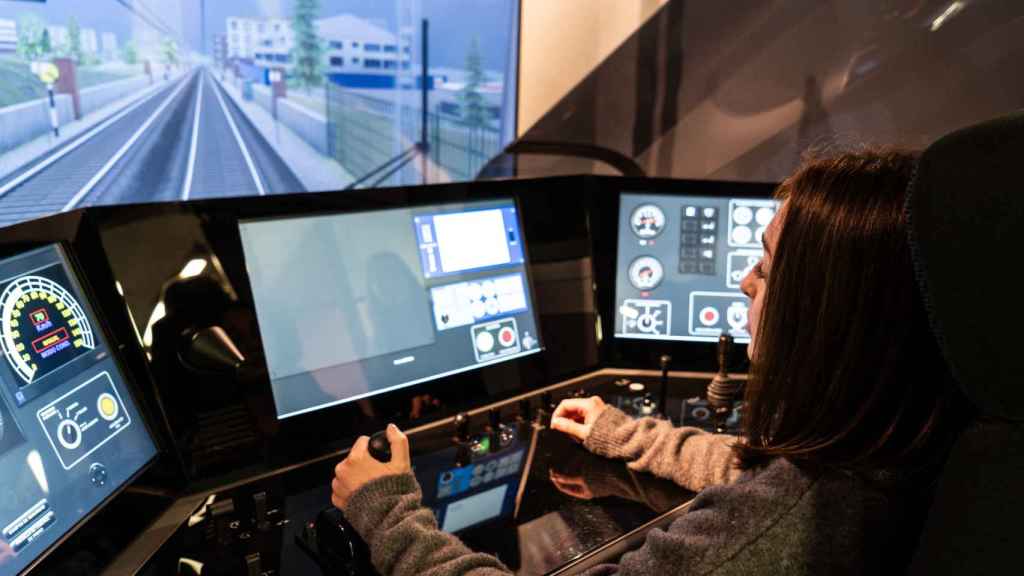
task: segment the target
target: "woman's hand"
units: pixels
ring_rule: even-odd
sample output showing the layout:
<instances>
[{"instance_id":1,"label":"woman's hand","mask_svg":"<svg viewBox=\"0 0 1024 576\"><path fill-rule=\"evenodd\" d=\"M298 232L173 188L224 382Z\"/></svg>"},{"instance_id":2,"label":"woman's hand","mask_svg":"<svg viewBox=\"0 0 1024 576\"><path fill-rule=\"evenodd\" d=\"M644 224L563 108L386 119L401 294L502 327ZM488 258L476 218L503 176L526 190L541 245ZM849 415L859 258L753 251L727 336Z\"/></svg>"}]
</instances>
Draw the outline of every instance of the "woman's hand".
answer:
<instances>
[{"instance_id":1,"label":"woman's hand","mask_svg":"<svg viewBox=\"0 0 1024 576\"><path fill-rule=\"evenodd\" d=\"M382 463L368 453L369 436L362 436L357 439L346 458L335 467L335 476L332 482L332 504L343 512L351 496L370 481L386 476L411 472L411 466L408 439L394 424L389 424L386 430L386 435L390 444L391 460L387 463Z\"/></svg>"},{"instance_id":2,"label":"woman's hand","mask_svg":"<svg viewBox=\"0 0 1024 576\"><path fill-rule=\"evenodd\" d=\"M589 500L594 498L594 494L586 480L583 476L570 476L561 474L552 469L549 472L549 477L551 481L558 490L565 494L578 499Z\"/></svg>"},{"instance_id":3,"label":"woman's hand","mask_svg":"<svg viewBox=\"0 0 1024 576\"><path fill-rule=\"evenodd\" d=\"M576 398L562 400L553 413L551 423L551 428L560 431L581 442L585 441L590 434L593 424L604 411L608 407L599 396L592 396L588 398Z\"/></svg>"}]
</instances>

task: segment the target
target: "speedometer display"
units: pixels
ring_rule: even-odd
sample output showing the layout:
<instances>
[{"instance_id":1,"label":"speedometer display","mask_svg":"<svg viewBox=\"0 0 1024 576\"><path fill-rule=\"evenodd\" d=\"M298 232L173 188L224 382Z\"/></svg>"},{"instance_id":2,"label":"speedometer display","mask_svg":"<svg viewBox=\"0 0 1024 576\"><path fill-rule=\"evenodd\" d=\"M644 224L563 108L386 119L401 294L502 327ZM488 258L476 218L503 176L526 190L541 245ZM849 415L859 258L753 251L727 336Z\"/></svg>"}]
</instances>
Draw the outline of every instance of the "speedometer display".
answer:
<instances>
[{"instance_id":1,"label":"speedometer display","mask_svg":"<svg viewBox=\"0 0 1024 576\"><path fill-rule=\"evenodd\" d=\"M95 348L93 330L82 308L71 293L57 280L41 275L32 274L18 277L10 281L0 295L0 345L8 362L23 382L18 387L29 385L85 353Z\"/></svg>"}]
</instances>

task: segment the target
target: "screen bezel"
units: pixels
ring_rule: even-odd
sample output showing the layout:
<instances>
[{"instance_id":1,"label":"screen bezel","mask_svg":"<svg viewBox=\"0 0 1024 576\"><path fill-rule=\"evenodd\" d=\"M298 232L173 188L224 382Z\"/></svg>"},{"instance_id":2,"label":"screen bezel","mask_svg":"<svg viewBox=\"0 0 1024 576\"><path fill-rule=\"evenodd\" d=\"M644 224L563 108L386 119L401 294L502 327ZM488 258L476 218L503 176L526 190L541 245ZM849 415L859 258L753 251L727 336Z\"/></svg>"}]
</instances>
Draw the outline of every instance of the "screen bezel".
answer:
<instances>
[{"instance_id":1,"label":"screen bezel","mask_svg":"<svg viewBox=\"0 0 1024 576\"><path fill-rule=\"evenodd\" d=\"M422 210L435 208L442 211L450 210L457 212L459 208L468 208L476 204L510 204L514 208L523 252L523 272L526 279L530 308L537 330L538 346L533 350L520 353L508 358L463 367L407 383L394 384L375 392L366 393L295 412L281 415L273 385L268 375L267 385L274 403L276 416L278 422L324 412L360 400L368 400L399 391L408 392L424 385L434 384L443 379L474 373L486 368L527 359L545 351L545 345L533 280L529 249L530 242L526 236L522 208L518 195L500 194L490 197L467 198L442 202L409 203L408 205L356 210L340 210L318 211L301 214L290 214L279 216L263 216L248 218L239 217L236 224L249 293L254 311L257 310L244 244L241 240L241 227L247 224L316 218L328 218L341 215L364 214L394 210ZM266 350L257 311L256 320L261 345L266 357ZM361 362L366 359L354 361Z\"/></svg>"},{"instance_id":2,"label":"screen bezel","mask_svg":"<svg viewBox=\"0 0 1024 576\"><path fill-rule=\"evenodd\" d=\"M150 425L148 412L144 403L140 401L136 391L137 383L121 358L121 347L113 337L106 317L98 312L96 303L98 299L91 287L80 263L75 256L75 252L67 240L53 240L3 246L0 250L0 259L6 259L34 251L54 247L66 268L70 280L85 302L80 304L87 308L86 312L91 312L95 328L105 339L109 355L123 380L125 391L139 413L145 430L154 448L154 454L120 485L114 489L90 510L79 518L73 525L51 544L41 551L16 574L21 575L28 574L54 553L61 545L79 532L84 526L155 465L164 452L158 437Z\"/></svg>"},{"instance_id":3,"label":"screen bezel","mask_svg":"<svg viewBox=\"0 0 1024 576\"><path fill-rule=\"evenodd\" d=\"M654 369L659 368L659 358L664 354L672 357L671 366L686 366L688 370L717 371L714 342L629 338L615 337L616 275L618 271L618 240L622 194L630 194L679 198L689 196L733 198L770 199L777 186L775 183L761 183L653 178L633 178L597 177L590 211L591 217L592 264L596 287L596 299L602 335L600 347L601 358L606 365ZM732 359L741 361L746 358L746 344L734 345Z\"/></svg>"}]
</instances>

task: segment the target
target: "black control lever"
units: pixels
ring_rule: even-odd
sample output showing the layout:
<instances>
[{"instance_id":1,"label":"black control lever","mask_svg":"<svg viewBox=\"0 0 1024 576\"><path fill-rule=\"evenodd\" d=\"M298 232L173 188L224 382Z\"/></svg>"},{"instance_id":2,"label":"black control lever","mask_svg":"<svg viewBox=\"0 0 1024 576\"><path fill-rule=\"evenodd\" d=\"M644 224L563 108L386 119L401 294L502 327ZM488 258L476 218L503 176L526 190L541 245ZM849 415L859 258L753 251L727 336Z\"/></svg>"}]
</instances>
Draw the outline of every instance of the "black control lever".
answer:
<instances>
[{"instance_id":1,"label":"black control lever","mask_svg":"<svg viewBox=\"0 0 1024 576\"><path fill-rule=\"evenodd\" d=\"M668 377L669 365L671 362L671 356L667 355L661 355L659 361L661 372L660 390L659 407L665 418L671 420L668 409L667 402Z\"/></svg>"},{"instance_id":2,"label":"black control lever","mask_svg":"<svg viewBox=\"0 0 1024 576\"><path fill-rule=\"evenodd\" d=\"M713 412L716 432L723 433L727 431L726 423L733 410L741 385L740 381L729 378L728 370L728 360L733 342L733 338L725 333L719 337L717 353L718 359L718 371L707 387L707 394L708 402Z\"/></svg>"},{"instance_id":3,"label":"black control lever","mask_svg":"<svg viewBox=\"0 0 1024 576\"><path fill-rule=\"evenodd\" d=\"M379 431L371 436L369 441L368 450L369 454L375 459L382 463L386 463L390 462L392 456L391 451L390 442L387 437L385 431Z\"/></svg>"}]
</instances>

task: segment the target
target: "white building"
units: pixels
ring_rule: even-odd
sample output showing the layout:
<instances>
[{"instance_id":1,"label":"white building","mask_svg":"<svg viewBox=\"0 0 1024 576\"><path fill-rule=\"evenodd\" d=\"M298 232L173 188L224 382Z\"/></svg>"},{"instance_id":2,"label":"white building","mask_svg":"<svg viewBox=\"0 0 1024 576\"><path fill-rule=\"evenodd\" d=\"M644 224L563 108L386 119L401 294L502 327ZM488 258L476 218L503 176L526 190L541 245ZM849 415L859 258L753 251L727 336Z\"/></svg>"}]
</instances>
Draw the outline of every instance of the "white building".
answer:
<instances>
[{"instance_id":1,"label":"white building","mask_svg":"<svg viewBox=\"0 0 1024 576\"><path fill-rule=\"evenodd\" d=\"M56 50L64 49L70 45L69 36L67 28L64 26L47 26L47 30L49 33L51 46Z\"/></svg>"},{"instance_id":2,"label":"white building","mask_svg":"<svg viewBox=\"0 0 1024 576\"><path fill-rule=\"evenodd\" d=\"M81 28L80 33L80 41L83 52L90 54L97 54L99 50L98 36L95 30L91 28Z\"/></svg>"},{"instance_id":3,"label":"white building","mask_svg":"<svg viewBox=\"0 0 1024 576\"><path fill-rule=\"evenodd\" d=\"M290 20L284 19L260 19L231 17L226 20L226 34L227 54L228 58L253 59L258 48L263 49L277 49L286 48L285 52L289 51L292 44L292 32Z\"/></svg>"},{"instance_id":4,"label":"white building","mask_svg":"<svg viewBox=\"0 0 1024 576\"><path fill-rule=\"evenodd\" d=\"M17 48L17 24L14 20L0 19L0 52L14 52Z\"/></svg>"},{"instance_id":5,"label":"white building","mask_svg":"<svg viewBox=\"0 0 1024 576\"><path fill-rule=\"evenodd\" d=\"M324 74L336 75L346 82L365 87L380 87L381 80L392 83L397 71L410 68L411 55L410 41L364 19L348 14L319 19L316 23L317 33L324 46ZM231 17L226 20L227 59L243 59L261 67L291 69L294 38L291 19L256 19Z\"/></svg>"},{"instance_id":6,"label":"white building","mask_svg":"<svg viewBox=\"0 0 1024 576\"><path fill-rule=\"evenodd\" d=\"M117 56L118 46L118 42L116 34L109 32L104 32L101 36L101 44L104 57L108 59L115 59Z\"/></svg>"}]
</instances>

